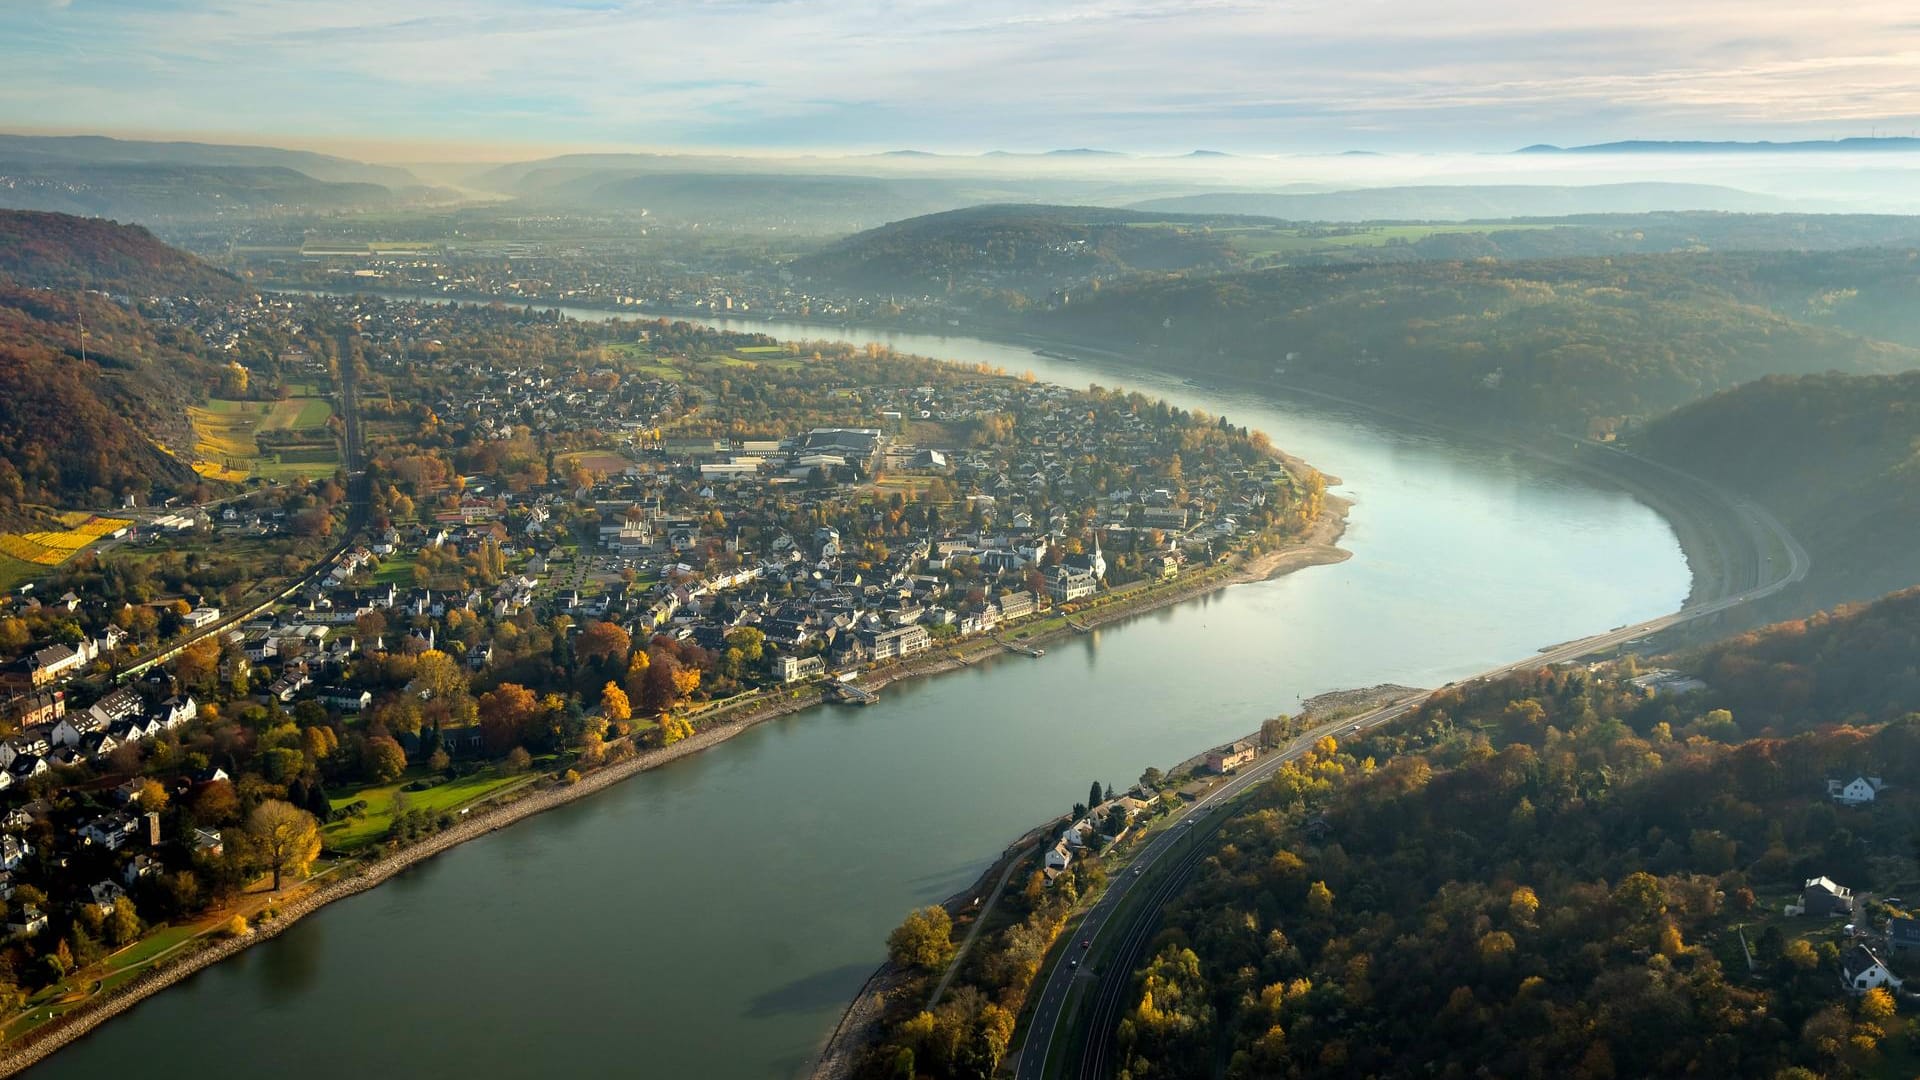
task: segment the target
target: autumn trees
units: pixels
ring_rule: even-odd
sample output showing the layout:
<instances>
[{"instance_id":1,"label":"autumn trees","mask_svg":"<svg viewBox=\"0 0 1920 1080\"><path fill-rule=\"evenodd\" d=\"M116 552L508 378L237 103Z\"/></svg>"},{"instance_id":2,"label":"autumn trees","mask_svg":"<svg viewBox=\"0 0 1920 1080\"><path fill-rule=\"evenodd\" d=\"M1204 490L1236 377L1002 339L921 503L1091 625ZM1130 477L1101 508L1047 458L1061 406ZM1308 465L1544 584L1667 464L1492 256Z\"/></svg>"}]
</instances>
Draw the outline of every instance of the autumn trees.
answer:
<instances>
[{"instance_id":1,"label":"autumn trees","mask_svg":"<svg viewBox=\"0 0 1920 1080\"><path fill-rule=\"evenodd\" d=\"M888 936L888 956L895 964L931 971L941 970L952 957L955 947L950 939L952 921L945 909L936 905L914 911Z\"/></svg>"},{"instance_id":2,"label":"autumn trees","mask_svg":"<svg viewBox=\"0 0 1920 1080\"><path fill-rule=\"evenodd\" d=\"M1825 872L1865 882L1911 879L1904 826L1879 812L1842 818L1824 797L1823 777L1839 772L1920 770L1920 717L1865 731L1838 727L1788 740L1752 739L1730 746L1695 725L1715 712L1708 701L1677 717L1611 675L1541 669L1439 693L1406 724L1371 734L1355 746L1321 745L1281 770L1220 833L1193 884L1171 907L1155 957L1138 972L1119 1041L1125 1077L1206 1076L1214 1053L1229 1053L1228 1077L1390 1075L1473 1067L1504 1075L1535 1070L1565 1075L1838 1075L1870 1067L1897 1029L1878 1000L1843 1001L1837 987L1838 951L1823 927L1779 923L1755 890L1796 890L1803 876ZM1766 647L1817 670L1822 661L1776 642ZM1736 924L1745 923L1755 974L1748 976ZM1902 854L1877 861L1865 853L1889 844Z\"/></svg>"},{"instance_id":3,"label":"autumn trees","mask_svg":"<svg viewBox=\"0 0 1920 1080\"><path fill-rule=\"evenodd\" d=\"M601 621L590 621L582 629L575 642L575 655L584 663L607 660L618 660L624 662L631 649L630 635L617 624Z\"/></svg>"},{"instance_id":4,"label":"autumn trees","mask_svg":"<svg viewBox=\"0 0 1920 1080\"><path fill-rule=\"evenodd\" d=\"M273 890L279 891L284 874L302 875L319 855L321 844L317 823L310 813L282 800L268 799L261 802L247 818L245 833L263 863L273 873Z\"/></svg>"}]
</instances>

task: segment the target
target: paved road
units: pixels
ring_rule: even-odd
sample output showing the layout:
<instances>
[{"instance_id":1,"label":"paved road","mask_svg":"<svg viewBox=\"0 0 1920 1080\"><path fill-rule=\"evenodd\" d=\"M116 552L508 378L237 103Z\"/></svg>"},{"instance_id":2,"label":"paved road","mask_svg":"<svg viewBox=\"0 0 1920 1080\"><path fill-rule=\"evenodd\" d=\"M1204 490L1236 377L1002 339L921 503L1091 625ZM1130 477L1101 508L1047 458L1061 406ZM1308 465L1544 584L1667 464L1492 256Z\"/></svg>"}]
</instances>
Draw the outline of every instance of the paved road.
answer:
<instances>
[{"instance_id":1,"label":"paved road","mask_svg":"<svg viewBox=\"0 0 1920 1080\"><path fill-rule=\"evenodd\" d=\"M1088 1036L1078 1055L1068 1055L1060 1074L1100 1080L1111 1074L1112 1032L1123 1010L1132 977L1161 908L1177 894L1207 847L1190 839L1218 827L1228 805L1326 735L1351 734L1387 724L1415 710L1428 696L1423 690L1357 716L1321 724L1252 764L1188 808L1112 876L1108 890L1084 918L1069 945L1054 956L1030 1020L1015 1073L1017 1080L1040 1080L1047 1075L1047 1060L1063 1027L1074 1030L1077 1013L1090 1006ZM1786 553L1788 565L1779 569L1762 553L1746 563L1758 583L1738 593L1688 606L1674 613L1557 646L1477 675L1473 681L1493 680L1513 672L1571 660L1770 596L1805 578L1811 560L1797 540L1765 509L1722 496L1739 516L1759 554L1776 547ZM1089 985L1082 1009L1067 1010L1077 981ZM1076 963L1082 956L1104 954L1107 960L1098 971ZM1137 892L1145 899L1114 921Z\"/></svg>"}]
</instances>

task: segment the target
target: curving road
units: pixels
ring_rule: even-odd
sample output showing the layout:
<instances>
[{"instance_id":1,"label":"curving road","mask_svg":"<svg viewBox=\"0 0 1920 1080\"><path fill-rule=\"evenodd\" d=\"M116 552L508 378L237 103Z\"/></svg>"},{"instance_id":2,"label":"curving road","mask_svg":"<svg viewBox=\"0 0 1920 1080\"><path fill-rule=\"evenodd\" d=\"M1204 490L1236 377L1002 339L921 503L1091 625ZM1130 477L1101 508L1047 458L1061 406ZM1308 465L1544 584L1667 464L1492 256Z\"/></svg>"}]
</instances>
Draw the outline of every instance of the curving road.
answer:
<instances>
[{"instance_id":1,"label":"curving road","mask_svg":"<svg viewBox=\"0 0 1920 1080\"><path fill-rule=\"evenodd\" d=\"M1355 733L1390 723L1416 709L1429 694L1422 690L1361 715L1320 724L1250 765L1186 809L1112 875L1108 889L1053 958L1028 1024L1015 1074L1017 1080L1073 1075L1085 1080L1102 1080L1113 1072L1114 1034L1132 979L1161 910L1179 891L1208 848L1192 839L1221 825L1228 805L1325 736ZM1673 613L1561 645L1482 673L1469 682L1491 680L1519 670L1568 661L1773 595L1806 577L1812 560L1786 528L1766 509L1715 491L1696 478L1657 463L1636 460L1680 477L1721 502L1740 524L1751 547L1744 560L1727 559L1753 584L1739 592L1690 604ZM1061 1062L1050 1071L1049 1062L1064 1027L1084 1038L1076 1056L1068 1046ZM1768 550L1784 550L1788 564L1780 574ZM1084 967L1082 957L1095 958Z\"/></svg>"}]
</instances>

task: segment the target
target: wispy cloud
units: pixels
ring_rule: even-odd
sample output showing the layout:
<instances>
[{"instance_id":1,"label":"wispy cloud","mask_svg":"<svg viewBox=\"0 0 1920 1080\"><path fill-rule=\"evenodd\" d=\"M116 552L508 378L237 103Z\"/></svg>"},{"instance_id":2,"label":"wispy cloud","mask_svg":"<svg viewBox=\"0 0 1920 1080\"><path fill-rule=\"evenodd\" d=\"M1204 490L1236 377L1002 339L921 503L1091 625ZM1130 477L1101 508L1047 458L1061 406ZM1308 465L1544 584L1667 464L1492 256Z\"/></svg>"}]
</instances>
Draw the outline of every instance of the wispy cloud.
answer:
<instances>
[{"instance_id":1,"label":"wispy cloud","mask_svg":"<svg viewBox=\"0 0 1920 1080\"><path fill-rule=\"evenodd\" d=\"M1453 147L1642 136L1834 135L1920 117L1920 31L1909 4L1871 0L1823 10L1776 0L1619 1L1575 8L1529 0L1481 0L1441 5L1419 0L844 0L409 0L48 0L0 9L0 121L87 128L279 132L308 136L682 145L1020 147L1094 143L1151 150L1203 144L1256 150L1370 144Z\"/></svg>"}]
</instances>

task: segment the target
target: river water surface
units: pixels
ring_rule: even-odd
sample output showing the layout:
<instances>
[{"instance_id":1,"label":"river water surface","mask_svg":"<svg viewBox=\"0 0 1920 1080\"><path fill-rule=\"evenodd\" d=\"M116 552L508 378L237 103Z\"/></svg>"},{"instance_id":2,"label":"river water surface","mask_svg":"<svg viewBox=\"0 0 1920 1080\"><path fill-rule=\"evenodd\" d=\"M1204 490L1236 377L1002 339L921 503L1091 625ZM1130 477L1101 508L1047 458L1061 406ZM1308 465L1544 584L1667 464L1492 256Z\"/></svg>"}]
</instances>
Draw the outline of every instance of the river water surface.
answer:
<instances>
[{"instance_id":1,"label":"river water surface","mask_svg":"<svg viewBox=\"0 0 1920 1080\"><path fill-rule=\"evenodd\" d=\"M884 936L906 911L965 888L1013 837L1080 800L1093 779L1117 786L1256 728L1262 719L1323 691L1391 681L1431 687L1554 644L1677 609L1690 577L1670 527L1637 501L1516 455L1391 426L1358 411L1185 385L1179 377L1040 358L1021 348L974 340L719 319L719 324L783 337L880 341L940 359L989 362L1061 383L1132 386L1270 433L1275 444L1340 477L1352 507L1345 562L1215 594L1050 646L1043 660L1015 656L887 689L874 707L814 710L755 728L718 747L455 849L359 896L331 905L278 937L149 1000L32 1070L34 1079L206 1074L257 1068L288 1080L373 1076L450 1078L615 1075L670 1078L788 1078L804 1070L849 998L884 953Z\"/></svg>"}]
</instances>

